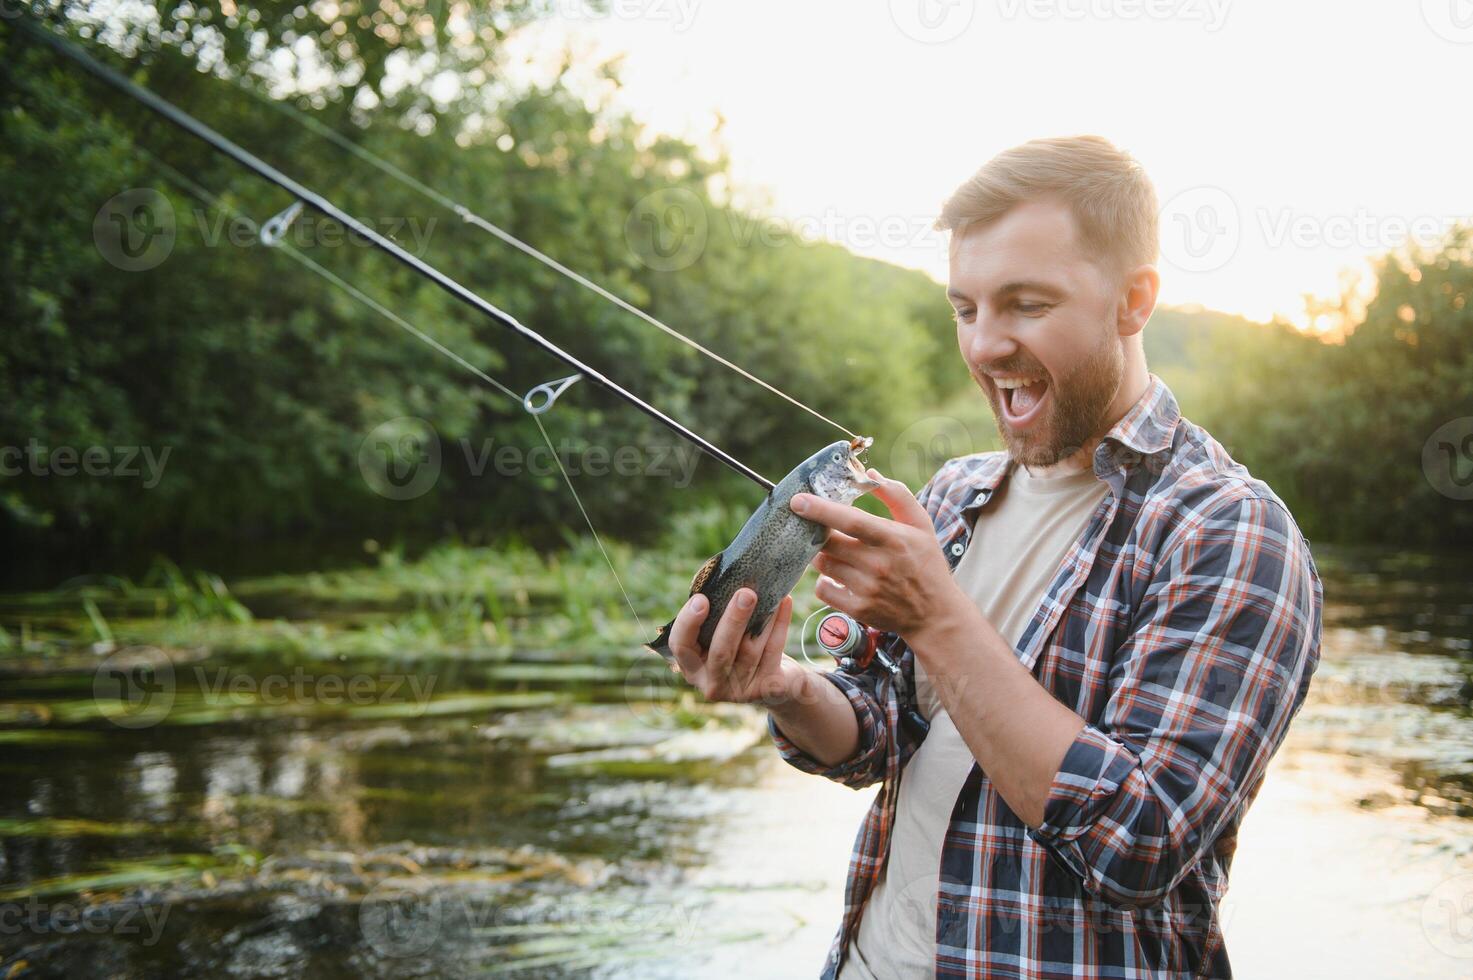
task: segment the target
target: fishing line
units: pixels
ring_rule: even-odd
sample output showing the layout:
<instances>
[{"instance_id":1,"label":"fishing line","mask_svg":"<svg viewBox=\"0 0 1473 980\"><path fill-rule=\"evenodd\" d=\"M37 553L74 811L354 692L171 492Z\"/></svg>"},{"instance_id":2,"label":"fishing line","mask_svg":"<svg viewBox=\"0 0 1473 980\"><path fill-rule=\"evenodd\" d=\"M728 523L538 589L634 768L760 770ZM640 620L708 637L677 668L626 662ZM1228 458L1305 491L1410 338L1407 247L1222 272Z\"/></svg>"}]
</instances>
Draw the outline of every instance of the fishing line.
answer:
<instances>
[{"instance_id":1,"label":"fishing line","mask_svg":"<svg viewBox=\"0 0 1473 980\"><path fill-rule=\"evenodd\" d=\"M285 242L278 242L270 246L424 342L452 359L516 403L525 406L525 398L449 349L370 296ZM540 413L528 410L529 414L540 432L622 595L642 634L648 632L590 516L570 478L540 418ZM207 205L242 223L256 236L260 233L255 221L226 204L215 195L139 145L130 142L131 149L149 161L169 178Z\"/></svg>"},{"instance_id":2,"label":"fishing line","mask_svg":"<svg viewBox=\"0 0 1473 980\"><path fill-rule=\"evenodd\" d=\"M799 632L800 652L805 662L817 668L823 666L814 662L809 656L806 649L806 641L809 625L815 617L823 613L836 610L829 606L822 606L810 613L805 619Z\"/></svg>"},{"instance_id":3,"label":"fishing line","mask_svg":"<svg viewBox=\"0 0 1473 980\"><path fill-rule=\"evenodd\" d=\"M589 529L591 534L640 629L642 635L648 633L618 573L610 556L566 470L538 414L532 416L555 462Z\"/></svg>"},{"instance_id":4,"label":"fishing line","mask_svg":"<svg viewBox=\"0 0 1473 980\"><path fill-rule=\"evenodd\" d=\"M579 273L357 143L289 103L263 94L237 76L231 75L227 79L238 88L390 177L460 217L462 221L479 228L655 328L852 438L860 438L857 434L678 330Z\"/></svg>"},{"instance_id":5,"label":"fishing line","mask_svg":"<svg viewBox=\"0 0 1473 980\"><path fill-rule=\"evenodd\" d=\"M611 392L770 492L774 483L722 449L647 402L439 270L372 229L325 198L275 169L162 97L142 87L50 31L24 18L2 20L72 61L103 82L125 94L257 176L287 191L295 200L333 220L501 326L574 368L579 374Z\"/></svg>"}]
</instances>

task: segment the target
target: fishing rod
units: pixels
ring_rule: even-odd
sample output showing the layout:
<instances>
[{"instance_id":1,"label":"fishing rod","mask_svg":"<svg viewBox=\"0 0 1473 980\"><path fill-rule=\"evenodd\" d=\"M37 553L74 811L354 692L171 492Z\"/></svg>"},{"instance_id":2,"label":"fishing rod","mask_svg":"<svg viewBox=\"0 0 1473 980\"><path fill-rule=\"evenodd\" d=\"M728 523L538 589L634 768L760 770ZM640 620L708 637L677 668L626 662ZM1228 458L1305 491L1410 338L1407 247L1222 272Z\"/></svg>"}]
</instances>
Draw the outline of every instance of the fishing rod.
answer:
<instances>
[{"instance_id":1,"label":"fishing rod","mask_svg":"<svg viewBox=\"0 0 1473 980\"><path fill-rule=\"evenodd\" d=\"M261 160L172 103L142 87L25 16L8 21L33 40L41 42L73 62L104 83L135 100L257 176L287 191L295 200L294 209L302 204L337 222L486 317L573 368L581 376L606 389L769 492L774 483L717 446L647 402L444 273L368 227L327 199ZM577 377L538 387L549 399L542 403L543 410ZM535 416L530 393L524 404Z\"/></svg>"},{"instance_id":2,"label":"fishing rod","mask_svg":"<svg viewBox=\"0 0 1473 980\"><path fill-rule=\"evenodd\" d=\"M494 237L665 334L853 439L860 435L699 342L668 325L653 315L559 261L469 208L403 170L382 157L285 101L266 96L245 80L244 76L231 73L225 78L239 90L427 199L453 213L465 223Z\"/></svg>"}]
</instances>

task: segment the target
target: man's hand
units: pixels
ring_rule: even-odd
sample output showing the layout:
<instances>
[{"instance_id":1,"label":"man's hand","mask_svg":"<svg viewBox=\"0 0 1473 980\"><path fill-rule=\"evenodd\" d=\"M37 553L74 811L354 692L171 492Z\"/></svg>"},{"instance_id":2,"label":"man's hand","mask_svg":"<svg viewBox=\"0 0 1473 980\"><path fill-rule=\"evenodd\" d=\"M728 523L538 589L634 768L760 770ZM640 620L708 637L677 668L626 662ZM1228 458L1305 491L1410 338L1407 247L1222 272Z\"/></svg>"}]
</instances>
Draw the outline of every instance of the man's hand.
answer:
<instances>
[{"instance_id":1,"label":"man's hand","mask_svg":"<svg viewBox=\"0 0 1473 980\"><path fill-rule=\"evenodd\" d=\"M792 598L784 598L761 633L754 637L747 634L747 628L756 605L757 595L751 588L737 590L714 631L709 651L701 651L698 640L700 628L709 612L710 604L704 595L693 595L677 616L668 641L682 674L707 700L741 703L763 702L773 703L787 699L797 671L785 665L784 649L791 620Z\"/></svg>"},{"instance_id":2,"label":"man's hand","mask_svg":"<svg viewBox=\"0 0 1473 980\"><path fill-rule=\"evenodd\" d=\"M790 507L798 515L831 528L829 539L813 564L822 575L814 592L819 600L878 629L895 632L913 641L922 628L933 626L954 610L973 608L952 578L950 567L941 550L930 517L904 484L884 477L872 468L867 474L881 485L874 493L890 511L893 521L808 494L795 494Z\"/></svg>"}]
</instances>

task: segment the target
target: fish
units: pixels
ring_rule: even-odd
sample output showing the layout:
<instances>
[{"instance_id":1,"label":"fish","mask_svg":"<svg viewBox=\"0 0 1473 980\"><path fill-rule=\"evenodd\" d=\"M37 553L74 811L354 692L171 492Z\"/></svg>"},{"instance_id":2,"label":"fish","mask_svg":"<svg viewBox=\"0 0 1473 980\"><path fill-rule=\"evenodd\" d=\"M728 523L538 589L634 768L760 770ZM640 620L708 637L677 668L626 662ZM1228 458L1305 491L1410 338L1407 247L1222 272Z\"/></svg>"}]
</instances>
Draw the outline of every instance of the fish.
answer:
<instances>
[{"instance_id":1,"label":"fish","mask_svg":"<svg viewBox=\"0 0 1473 980\"><path fill-rule=\"evenodd\" d=\"M797 516L788 505L797 493L809 493L846 505L880 486L869 478L859 456L872 445L873 439L862 437L830 444L799 464L772 488L729 545L706 561L693 578L689 595L704 594L711 604L698 636L702 650L708 650L717 624L736 591L746 586L757 592L758 600L746 631L752 636L759 635L783 599L790 594L828 538L829 527ZM675 620L671 619L646 646L674 667L676 661L667 641Z\"/></svg>"}]
</instances>

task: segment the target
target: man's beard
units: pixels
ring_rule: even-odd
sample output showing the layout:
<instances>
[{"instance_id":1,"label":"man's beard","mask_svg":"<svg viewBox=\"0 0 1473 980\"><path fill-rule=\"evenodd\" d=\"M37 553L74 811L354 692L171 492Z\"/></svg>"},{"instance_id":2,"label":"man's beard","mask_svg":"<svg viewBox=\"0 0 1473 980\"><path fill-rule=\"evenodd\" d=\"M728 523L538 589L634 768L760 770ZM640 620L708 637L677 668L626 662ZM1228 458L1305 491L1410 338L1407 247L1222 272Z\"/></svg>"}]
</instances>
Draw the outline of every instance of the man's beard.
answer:
<instances>
[{"instance_id":1,"label":"man's beard","mask_svg":"<svg viewBox=\"0 0 1473 980\"><path fill-rule=\"evenodd\" d=\"M1096 350L1084 359L1074 371L1062 379L1053 377L1032 359L1009 359L990 366L1000 373L1046 375L1049 380L1047 415L1041 427L1026 435L1013 432L1004 421L1000 392L993 386L991 396L995 422L1011 458L1030 467L1039 468L1052 465L1078 451L1090 440L1099 435L1108 408L1119 390L1125 367L1124 353L1116 337L1107 331Z\"/></svg>"}]
</instances>

